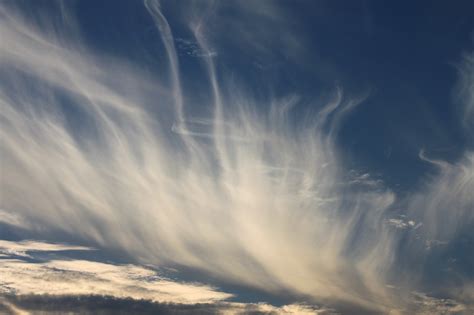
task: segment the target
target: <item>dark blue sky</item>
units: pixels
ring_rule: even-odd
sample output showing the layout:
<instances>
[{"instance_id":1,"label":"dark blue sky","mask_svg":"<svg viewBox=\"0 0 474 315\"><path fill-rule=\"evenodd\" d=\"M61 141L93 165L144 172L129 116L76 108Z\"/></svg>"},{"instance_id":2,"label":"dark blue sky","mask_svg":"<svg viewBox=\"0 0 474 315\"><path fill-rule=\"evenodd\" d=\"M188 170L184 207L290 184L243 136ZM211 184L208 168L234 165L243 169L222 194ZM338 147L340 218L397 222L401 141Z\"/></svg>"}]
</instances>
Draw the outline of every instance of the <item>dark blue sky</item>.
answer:
<instances>
[{"instance_id":1,"label":"dark blue sky","mask_svg":"<svg viewBox=\"0 0 474 315\"><path fill-rule=\"evenodd\" d=\"M442 1L395 1L391 2L365 1L276 1L285 14L287 24L272 28L272 22L252 19L252 12L235 11L234 1L229 1L221 10L223 22L216 31L210 27L210 33L218 40L215 45L219 55L218 63L222 70L245 82L247 88L264 100L270 94L283 95L296 92L303 95L307 103L337 85L342 86L349 96L368 94L366 101L354 111L342 128L340 140L355 168L366 168L379 175L394 189L402 191L412 188L431 167L418 158L419 151L424 148L430 157L452 160L458 159L468 141L458 123L459 110L453 99L452 91L457 79L456 65L462 53L472 50L474 22L472 15L474 5L472 1L457 1L453 4ZM160 52L162 44L151 19L140 2L130 1L79 1L77 5L78 19L86 41L92 46L118 56L125 57L149 71L166 71L160 65L164 57ZM271 52L240 48L240 41L231 34L239 22L242 28L266 35L265 43ZM200 69L197 58L182 53L180 60L184 83L198 91L195 95L206 94L199 85ZM162 2L164 12L169 12L171 25L176 38L190 39L190 34L172 17L187 3ZM294 57L278 34L283 28L304 47L301 55ZM302 105L300 109L304 116L309 109ZM175 42L179 50L180 42Z\"/></svg>"}]
</instances>

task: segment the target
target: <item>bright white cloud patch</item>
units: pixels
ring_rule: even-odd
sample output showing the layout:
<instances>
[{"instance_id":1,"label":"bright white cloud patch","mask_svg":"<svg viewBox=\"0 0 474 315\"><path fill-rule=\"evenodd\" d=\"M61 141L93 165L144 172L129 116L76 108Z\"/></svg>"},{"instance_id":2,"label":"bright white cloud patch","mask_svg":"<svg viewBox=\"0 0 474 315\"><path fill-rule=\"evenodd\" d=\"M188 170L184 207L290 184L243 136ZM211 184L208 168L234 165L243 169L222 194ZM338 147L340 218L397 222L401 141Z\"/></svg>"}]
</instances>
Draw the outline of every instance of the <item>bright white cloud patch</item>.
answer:
<instances>
[{"instance_id":1,"label":"bright white cloud patch","mask_svg":"<svg viewBox=\"0 0 474 315\"><path fill-rule=\"evenodd\" d=\"M129 297L137 299L145 299L162 302L187 303L210 303L230 298L230 294L218 291L208 286L189 283L179 283L159 277L154 271L133 265L117 265L83 260L57 261L50 261L42 263L32 263L14 259L2 259L0 266L0 290L4 293L13 293L22 295L31 294L74 295L87 295L94 294L111 296L123 298Z\"/></svg>"},{"instance_id":2,"label":"bright white cloud patch","mask_svg":"<svg viewBox=\"0 0 474 315\"><path fill-rule=\"evenodd\" d=\"M209 286L191 283L179 283L161 276L154 270L134 265L116 265L97 261L64 259L58 260L31 262L27 260L9 258L18 256L28 258L34 258L33 253L38 252L71 251L91 250L85 247L30 241L17 242L7 241L0 241L0 252L4 254L4 258L0 262L0 291L5 294L12 293L23 295L34 294L69 295L87 295L94 294L118 297L129 297L137 299L147 299L152 301L182 303L209 303L227 299L233 295L221 292ZM29 255L29 251L33 256Z\"/></svg>"}]
</instances>

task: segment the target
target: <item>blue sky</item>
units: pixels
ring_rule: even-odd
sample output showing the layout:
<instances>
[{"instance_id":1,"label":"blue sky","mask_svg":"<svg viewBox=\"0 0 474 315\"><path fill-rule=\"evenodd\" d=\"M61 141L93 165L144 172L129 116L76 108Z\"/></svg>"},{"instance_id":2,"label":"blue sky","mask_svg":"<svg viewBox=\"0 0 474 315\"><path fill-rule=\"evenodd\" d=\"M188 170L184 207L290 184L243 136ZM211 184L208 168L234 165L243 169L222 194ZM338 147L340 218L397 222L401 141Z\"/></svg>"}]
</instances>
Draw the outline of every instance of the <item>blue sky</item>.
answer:
<instances>
[{"instance_id":1,"label":"blue sky","mask_svg":"<svg viewBox=\"0 0 474 315\"><path fill-rule=\"evenodd\" d=\"M0 206L0 310L8 313L65 311L110 312L134 310L138 313L175 312L233 313L386 314L470 314L474 306L474 198L474 22L472 1L291 1L6 1L0 4L1 197Z\"/></svg>"}]
</instances>

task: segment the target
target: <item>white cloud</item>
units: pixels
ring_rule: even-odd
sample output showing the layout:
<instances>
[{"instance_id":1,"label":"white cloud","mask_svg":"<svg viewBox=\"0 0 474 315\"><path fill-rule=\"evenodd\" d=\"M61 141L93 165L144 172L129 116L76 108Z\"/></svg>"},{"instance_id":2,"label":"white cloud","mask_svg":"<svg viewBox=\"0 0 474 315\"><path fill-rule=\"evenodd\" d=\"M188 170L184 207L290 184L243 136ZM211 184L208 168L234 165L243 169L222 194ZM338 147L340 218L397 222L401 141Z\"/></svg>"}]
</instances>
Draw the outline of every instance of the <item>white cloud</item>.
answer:
<instances>
[{"instance_id":1,"label":"white cloud","mask_svg":"<svg viewBox=\"0 0 474 315\"><path fill-rule=\"evenodd\" d=\"M467 228L474 224L474 213L472 210L474 206L474 196L471 191L474 191L474 152L467 151L462 158L456 164L450 164L446 162L433 164L437 167L437 174L430 179L419 191L411 197L409 207L410 215L418 220L423 222L423 228L419 230L425 240L438 240L449 241L455 238Z\"/></svg>"},{"instance_id":2,"label":"white cloud","mask_svg":"<svg viewBox=\"0 0 474 315\"><path fill-rule=\"evenodd\" d=\"M463 304L451 299L445 299L432 297L423 293L415 292L413 293L414 299L414 308L412 311L416 312L416 314L424 315L433 314L469 314L473 309Z\"/></svg>"},{"instance_id":3,"label":"white cloud","mask_svg":"<svg viewBox=\"0 0 474 315\"><path fill-rule=\"evenodd\" d=\"M180 74L169 26L156 3L150 0L147 5L163 35L169 58L172 98L157 96L148 86L164 87L168 76L147 81L140 72L115 59L102 56L99 63L96 55L65 34L32 26L4 8L0 31L3 39L0 48L2 78L6 80L0 94L2 107L1 144L6 181L2 181L2 208L15 213L49 231L59 230L99 246L119 248L145 263L175 263L198 269L232 281L270 291L286 290L324 299L336 298L377 307L390 301L384 293L383 272L391 263L390 234L382 225L382 213L394 200L394 194L375 185L370 191L345 193L343 167L333 140L321 131L332 123L337 124L344 113L358 102L344 99L341 89L313 123L297 132L291 132L285 115L298 99L269 100L270 112L258 114L247 106L254 101L237 87L234 94L224 97L212 58L206 58L214 116L203 120L202 133L208 135L209 142L186 132L168 133L175 121L165 119L169 108L174 106L179 130L190 130L182 107L184 99L193 99L180 86ZM93 131L70 127L63 106L74 109L82 115L74 118L89 123ZM193 25L197 42L203 51L209 51L205 35ZM25 92L19 82L31 84L35 87ZM55 93L68 97L68 104L62 104ZM352 243L356 233L365 241Z\"/></svg>"},{"instance_id":4,"label":"white cloud","mask_svg":"<svg viewBox=\"0 0 474 315\"><path fill-rule=\"evenodd\" d=\"M19 296L44 295L44 299L48 299L48 295L52 297L63 296L81 296L100 295L109 297L141 299L161 303L187 304L192 305L198 303L217 303L216 310L223 314L240 314L249 310L282 314L328 314L333 312L327 309L309 305L299 304L291 304L278 307L264 303L247 303L227 302L233 295L204 284L188 282L180 282L161 276L157 271L137 265L119 265L87 260L75 260L65 257L61 260L57 255L55 260L39 262L30 262L26 260L8 258L12 255L17 256L29 251L34 252L44 252L74 250L90 250L89 248L59 244L29 241L25 242L1 241L0 248L5 254L0 261L0 303L16 314L29 314L28 310L22 310L20 306L16 306L1 296L11 294Z\"/></svg>"},{"instance_id":5,"label":"white cloud","mask_svg":"<svg viewBox=\"0 0 474 315\"><path fill-rule=\"evenodd\" d=\"M162 302L185 303L209 303L227 299L233 295L221 292L209 286L193 283L176 282L161 276L154 270L136 265L116 265L108 263L85 260L58 259L54 260L34 263L25 260L8 257L30 257L27 252L44 252L76 250L81 251L90 251L87 247L31 241L16 242L0 240L0 250L4 255L0 264L0 292L6 294L12 293L21 295L36 294L65 295L87 295L94 294L111 296L123 298L128 297L138 299L145 299Z\"/></svg>"},{"instance_id":6,"label":"white cloud","mask_svg":"<svg viewBox=\"0 0 474 315\"><path fill-rule=\"evenodd\" d=\"M398 218L391 218L386 220L386 223L389 224L389 225L399 229L404 229L411 228L416 229L423 225L421 224L423 223L418 223L418 225L415 221L411 220L408 220L402 217Z\"/></svg>"},{"instance_id":7,"label":"white cloud","mask_svg":"<svg viewBox=\"0 0 474 315\"><path fill-rule=\"evenodd\" d=\"M31 251L39 252L42 251L49 251L47 252L56 251L66 251L75 250L77 251L92 250L92 248L81 246L73 246L64 244L40 242L31 240L27 240L16 242L14 241L0 240L0 253L6 255L29 256L28 252Z\"/></svg>"},{"instance_id":8,"label":"white cloud","mask_svg":"<svg viewBox=\"0 0 474 315\"><path fill-rule=\"evenodd\" d=\"M2 259L0 266L0 291L5 294L12 293L20 295L37 294L66 295L87 295L94 294L111 296L123 298L128 297L139 299L145 299L162 302L185 303L210 303L226 299L232 296L208 286L190 283L178 283L158 276L154 271L141 267L130 265L118 265L82 260L55 260L42 263L32 263L14 259Z\"/></svg>"},{"instance_id":9,"label":"white cloud","mask_svg":"<svg viewBox=\"0 0 474 315\"><path fill-rule=\"evenodd\" d=\"M2 222L18 225L13 213L27 222L34 222L33 231L62 232L98 247L118 249L136 258L137 262L186 266L234 282L273 292L284 290L316 300L356 303L378 311L386 311L398 305L400 299L386 286L396 254L397 231L386 226L386 212L397 200L393 193L365 175L347 179L348 172L333 137L324 130L336 130L342 116L360 101L345 98L340 88L329 104L314 104L322 111L308 124L293 131L287 113L298 101L297 95L282 99L270 99L263 107L242 88L219 76L215 58L203 53L203 59L213 113L205 118L188 117L195 97L181 86L181 74L170 27L157 2L147 1L147 6L161 32L166 51L168 70L151 77L127 62L92 51L71 35L75 32L25 20L2 4L0 8L0 78L0 126L2 165L1 197ZM221 301L230 295L200 285L171 283L161 278L150 282L144 279L153 276L150 270L134 266L121 266L85 261L54 261L36 264L11 259L2 261L1 270L9 289L38 294L38 285L47 286L50 293L86 294L92 290L105 294L175 301ZM391 225L407 227L423 221L423 229L417 229L426 239L452 239L462 225L472 222L474 154L467 152L463 161L445 168L417 194L409 198L410 221L388 221ZM189 26L200 52L213 52L204 31L194 19ZM38 244L24 244L10 252L22 255ZM288 43L294 54L302 47ZM354 183L364 183L364 189L354 188ZM195 133L196 121L204 122ZM408 280L402 284L408 289L412 283ZM285 36L283 41L293 41L292 36Z\"/></svg>"}]
</instances>

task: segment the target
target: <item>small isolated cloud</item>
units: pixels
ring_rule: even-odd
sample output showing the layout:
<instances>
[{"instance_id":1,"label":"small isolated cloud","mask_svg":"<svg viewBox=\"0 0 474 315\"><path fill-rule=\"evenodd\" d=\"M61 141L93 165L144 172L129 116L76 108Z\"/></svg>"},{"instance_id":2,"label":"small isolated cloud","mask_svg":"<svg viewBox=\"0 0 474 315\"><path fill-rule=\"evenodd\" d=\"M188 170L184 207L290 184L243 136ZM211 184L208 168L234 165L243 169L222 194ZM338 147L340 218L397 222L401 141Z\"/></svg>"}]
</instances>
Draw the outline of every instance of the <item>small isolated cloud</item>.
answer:
<instances>
[{"instance_id":1,"label":"small isolated cloud","mask_svg":"<svg viewBox=\"0 0 474 315\"><path fill-rule=\"evenodd\" d=\"M421 226L421 223L418 223L418 225L415 221L411 220L407 220L403 218L389 218L391 219L387 219L386 222L387 224L394 227L398 229L404 229L411 228L415 229Z\"/></svg>"},{"instance_id":2,"label":"small isolated cloud","mask_svg":"<svg viewBox=\"0 0 474 315\"><path fill-rule=\"evenodd\" d=\"M429 250L430 250L436 247L443 246L443 245L447 245L448 243L447 241L435 240L427 240L425 241L426 249Z\"/></svg>"}]
</instances>

